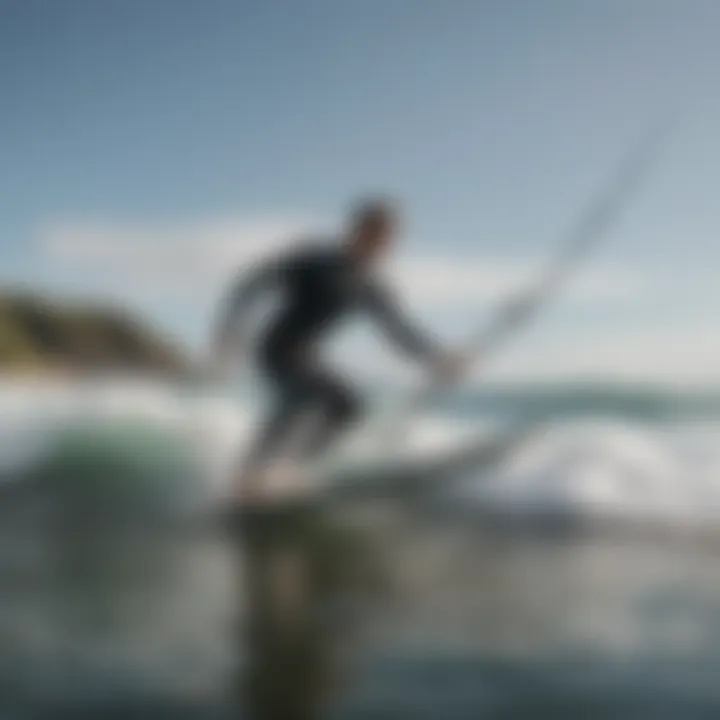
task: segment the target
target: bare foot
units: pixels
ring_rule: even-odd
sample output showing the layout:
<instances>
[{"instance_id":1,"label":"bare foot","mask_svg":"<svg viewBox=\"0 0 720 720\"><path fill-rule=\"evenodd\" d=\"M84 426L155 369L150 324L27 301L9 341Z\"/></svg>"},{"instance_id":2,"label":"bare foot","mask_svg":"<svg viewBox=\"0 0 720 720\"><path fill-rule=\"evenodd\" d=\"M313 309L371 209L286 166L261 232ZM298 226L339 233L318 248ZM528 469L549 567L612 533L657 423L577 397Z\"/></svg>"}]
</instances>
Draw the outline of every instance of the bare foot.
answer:
<instances>
[{"instance_id":1,"label":"bare foot","mask_svg":"<svg viewBox=\"0 0 720 720\"><path fill-rule=\"evenodd\" d=\"M261 470L244 470L236 479L230 500L232 504L244 507L254 505L264 504L291 499L304 493L309 488L309 475L295 461L280 459Z\"/></svg>"},{"instance_id":2,"label":"bare foot","mask_svg":"<svg viewBox=\"0 0 720 720\"><path fill-rule=\"evenodd\" d=\"M307 490L308 484L308 476L304 468L296 462L289 460L281 460L274 464L268 473L266 480L269 494L276 497L285 498L291 498L295 496L300 495Z\"/></svg>"},{"instance_id":3,"label":"bare foot","mask_svg":"<svg viewBox=\"0 0 720 720\"><path fill-rule=\"evenodd\" d=\"M233 494L231 499L233 503L242 506L256 504L264 499L265 491L265 487L264 479L261 472L257 470L243 472L236 480L233 489Z\"/></svg>"}]
</instances>

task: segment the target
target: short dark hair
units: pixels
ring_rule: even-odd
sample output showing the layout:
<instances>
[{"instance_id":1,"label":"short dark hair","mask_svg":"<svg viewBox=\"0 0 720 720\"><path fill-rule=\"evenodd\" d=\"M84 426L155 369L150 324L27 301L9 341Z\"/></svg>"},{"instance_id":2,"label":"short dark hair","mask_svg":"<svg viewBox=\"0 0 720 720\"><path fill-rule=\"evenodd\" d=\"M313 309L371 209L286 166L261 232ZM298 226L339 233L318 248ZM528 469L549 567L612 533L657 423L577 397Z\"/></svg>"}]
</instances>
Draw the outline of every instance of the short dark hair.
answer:
<instances>
[{"instance_id":1,"label":"short dark hair","mask_svg":"<svg viewBox=\"0 0 720 720\"><path fill-rule=\"evenodd\" d=\"M387 196L374 196L364 198L357 202L354 206L351 213L351 221L354 227L357 227L369 223L386 221L394 219L398 211L396 202L391 198Z\"/></svg>"}]
</instances>

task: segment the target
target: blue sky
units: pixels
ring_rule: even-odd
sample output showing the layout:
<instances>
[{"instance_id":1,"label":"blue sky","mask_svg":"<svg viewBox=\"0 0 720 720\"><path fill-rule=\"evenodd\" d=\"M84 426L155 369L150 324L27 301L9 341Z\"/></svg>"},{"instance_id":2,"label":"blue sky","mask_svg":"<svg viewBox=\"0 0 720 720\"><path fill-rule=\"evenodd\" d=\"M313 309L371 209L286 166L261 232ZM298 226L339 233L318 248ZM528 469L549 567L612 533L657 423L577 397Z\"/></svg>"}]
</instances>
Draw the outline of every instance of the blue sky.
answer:
<instances>
[{"instance_id":1,"label":"blue sky","mask_svg":"<svg viewBox=\"0 0 720 720\"><path fill-rule=\"evenodd\" d=\"M672 108L687 108L687 115L661 165L595 261L535 328L513 345L492 371L515 376L605 376L717 381L720 376L720 296L715 265L720 258L718 188L720 179L719 4L711 0L238 0L0 0L0 187L3 279L54 290L111 297L137 308L192 343L200 343L211 308L231 270L277 240L302 229L332 225L356 194L378 189L396 194L407 209L407 238L400 251L410 307L450 338L461 337L490 306L532 270L649 124Z\"/></svg>"}]
</instances>

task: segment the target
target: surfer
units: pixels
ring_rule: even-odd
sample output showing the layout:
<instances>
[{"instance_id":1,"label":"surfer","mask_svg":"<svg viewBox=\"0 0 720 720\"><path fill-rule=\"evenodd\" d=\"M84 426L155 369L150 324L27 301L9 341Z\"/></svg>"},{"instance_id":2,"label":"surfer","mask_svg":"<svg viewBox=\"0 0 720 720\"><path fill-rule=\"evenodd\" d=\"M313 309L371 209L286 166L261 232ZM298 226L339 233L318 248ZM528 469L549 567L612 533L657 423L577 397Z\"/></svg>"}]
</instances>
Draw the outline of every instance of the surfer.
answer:
<instances>
[{"instance_id":1,"label":"surfer","mask_svg":"<svg viewBox=\"0 0 720 720\"><path fill-rule=\"evenodd\" d=\"M276 404L250 452L239 480L239 489L245 498L255 497L262 489L261 473L270 459L279 454L308 410L317 414L311 431L304 423L304 438L295 444L294 453L297 458L309 458L323 451L361 416L361 401L349 383L322 362L319 356L319 342L332 329L358 311L365 311L378 320L394 343L409 356L424 363L434 372L446 377L458 377L463 365L459 356L441 349L437 342L411 324L388 288L378 280L375 270L393 246L398 233L399 215L393 203L384 199L370 199L359 204L350 217L348 225L339 242L304 242L266 262L235 282L221 310L220 319L213 342L213 357L222 364L248 352L247 318L255 300L267 290L280 290L282 306L262 331L255 353L262 373L269 381L276 396Z\"/></svg>"}]
</instances>

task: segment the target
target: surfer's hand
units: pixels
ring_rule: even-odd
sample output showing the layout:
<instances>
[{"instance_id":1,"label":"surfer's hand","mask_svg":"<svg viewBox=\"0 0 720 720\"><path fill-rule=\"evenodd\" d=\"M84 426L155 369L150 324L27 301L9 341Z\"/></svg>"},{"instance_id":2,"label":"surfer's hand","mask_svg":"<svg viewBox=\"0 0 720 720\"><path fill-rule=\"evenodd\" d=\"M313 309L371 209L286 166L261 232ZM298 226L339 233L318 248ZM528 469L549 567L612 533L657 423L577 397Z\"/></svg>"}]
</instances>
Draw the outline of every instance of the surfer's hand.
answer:
<instances>
[{"instance_id":1,"label":"surfer's hand","mask_svg":"<svg viewBox=\"0 0 720 720\"><path fill-rule=\"evenodd\" d=\"M435 373L440 379L448 381L457 381L466 372L467 364L467 360L462 354L455 352L444 352L434 359L433 368Z\"/></svg>"},{"instance_id":2,"label":"surfer's hand","mask_svg":"<svg viewBox=\"0 0 720 720\"><path fill-rule=\"evenodd\" d=\"M234 365L229 357L225 355L213 355L207 364L205 370L206 379L211 382L216 383L227 383L231 378L235 369Z\"/></svg>"},{"instance_id":3,"label":"surfer's hand","mask_svg":"<svg viewBox=\"0 0 720 720\"><path fill-rule=\"evenodd\" d=\"M221 338L211 349L206 368L206 374L209 379L218 382L227 382L244 366L247 355L244 344L236 340L232 342L227 338Z\"/></svg>"},{"instance_id":4,"label":"surfer's hand","mask_svg":"<svg viewBox=\"0 0 720 720\"><path fill-rule=\"evenodd\" d=\"M510 299L501 309L501 313L504 323L508 325L517 325L525 321L533 312L537 304L538 298L536 292L532 291L528 291Z\"/></svg>"}]
</instances>

